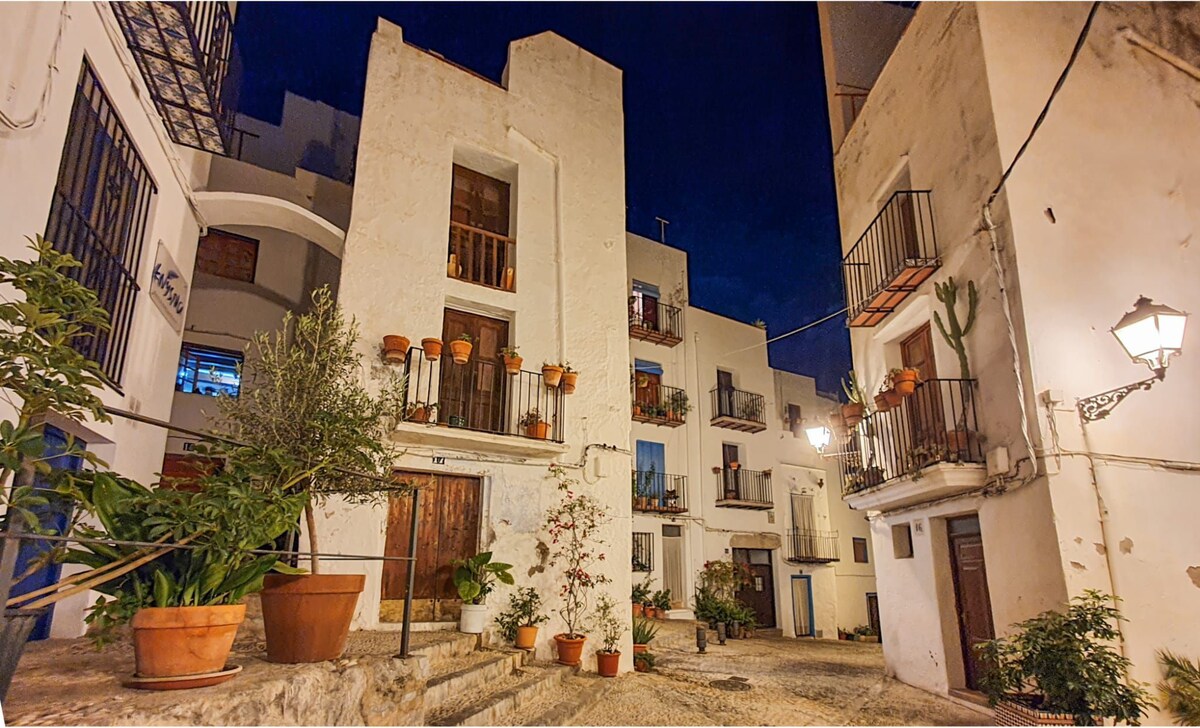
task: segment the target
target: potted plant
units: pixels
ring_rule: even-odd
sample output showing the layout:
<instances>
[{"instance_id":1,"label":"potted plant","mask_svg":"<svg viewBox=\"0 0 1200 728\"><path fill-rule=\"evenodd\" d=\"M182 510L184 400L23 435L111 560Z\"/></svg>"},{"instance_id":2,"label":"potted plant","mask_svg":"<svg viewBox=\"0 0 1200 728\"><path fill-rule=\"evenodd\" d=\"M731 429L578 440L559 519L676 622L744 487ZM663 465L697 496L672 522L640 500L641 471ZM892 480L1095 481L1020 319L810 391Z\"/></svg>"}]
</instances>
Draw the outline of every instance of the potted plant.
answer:
<instances>
[{"instance_id":1,"label":"potted plant","mask_svg":"<svg viewBox=\"0 0 1200 728\"><path fill-rule=\"evenodd\" d=\"M546 622L550 618L542 612L541 598L536 589L529 587L524 587L509 595L509 607L495 618L504 638L512 642L517 649L531 650L535 648L539 624Z\"/></svg>"},{"instance_id":2,"label":"potted plant","mask_svg":"<svg viewBox=\"0 0 1200 728\"><path fill-rule=\"evenodd\" d=\"M848 379L842 379L842 387L847 399L847 404L841 405L841 414L845 425L849 428L855 427L864 417L866 413L866 394L858 380L855 372L851 370L848 375Z\"/></svg>"},{"instance_id":3,"label":"potted plant","mask_svg":"<svg viewBox=\"0 0 1200 728\"><path fill-rule=\"evenodd\" d=\"M635 618L633 621L632 631L633 649L635 655L642 654L648 651L648 645L655 637L660 628L645 618Z\"/></svg>"},{"instance_id":4,"label":"potted plant","mask_svg":"<svg viewBox=\"0 0 1200 728\"><path fill-rule=\"evenodd\" d=\"M464 560L456 560L451 563L454 568L453 581L459 596L463 601L460 617L460 632L468 634L482 634L486 623L486 598L492 591L496 582L510 585L514 584L514 578L511 573L512 564L492 562L492 552L483 552Z\"/></svg>"},{"instance_id":5,"label":"potted plant","mask_svg":"<svg viewBox=\"0 0 1200 728\"><path fill-rule=\"evenodd\" d=\"M881 385L880 391L875 395L874 400L876 410L880 412L886 412L898 406L903 399L889 383L885 377L885 381Z\"/></svg>"},{"instance_id":6,"label":"potted plant","mask_svg":"<svg viewBox=\"0 0 1200 728\"><path fill-rule=\"evenodd\" d=\"M321 568L316 506L334 494L355 503L379 503L411 487L391 474L395 451L388 436L394 428L394 415L404 411L405 379L385 370L375 393L369 392L361 378L362 366L356 322L344 318L327 286L313 291L310 309L302 315L285 314L278 332L256 334L247 348L243 377L255 385L244 387L237 398L221 395L215 432L226 439L247 444L262 457L255 467L268 472L284 460L306 464L307 477L288 486L290 492L303 493L309 572L305 574L268 574L263 584L262 605L269 661L292 663L336 659L343 651L358 598L365 584L365 574L324 574Z\"/></svg>"},{"instance_id":7,"label":"potted plant","mask_svg":"<svg viewBox=\"0 0 1200 728\"><path fill-rule=\"evenodd\" d=\"M626 630L623 620L617 617L617 603L607 594L601 594L597 601L594 625L600 636L602 643L596 654L598 674L602 677L617 677L621 653L618 649L618 643Z\"/></svg>"},{"instance_id":8,"label":"potted plant","mask_svg":"<svg viewBox=\"0 0 1200 728\"><path fill-rule=\"evenodd\" d=\"M522 357L518 355L518 347L514 346L501 348L500 354L505 364L506 372L510 375L516 375L520 374L523 361Z\"/></svg>"},{"instance_id":9,"label":"potted plant","mask_svg":"<svg viewBox=\"0 0 1200 728\"><path fill-rule=\"evenodd\" d=\"M545 386L552 388L558 387L565 369L560 365L547 363L543 363L542 370L543 379Z\"/></svg>"},{"instance_id":10,"label":"potted plant","mask_svg":"<svg viewBox=\"0 0 1200 728\"><path fill-rule=\"evenodd\" d=\"M1157 654L1158 661L1163 671L1163 679L1158 686L1163 701L1162 708L1174 716L1178 725L1200 725L1200 663L1195 663L1167 650L1160 650Z\"/></svg>"},{"instance_id":11,"label":"potted plant","mask_svg":"<svg viewBox=\"0 0 1200 728\"><path fill-rule=\"evenodd\" d=\"M978 296L976 287L973 281L968 281L967 319L964 323L960 323L957 306L958 285L951 276L945 283L935 283L934 287L936 298L945 306L945 321L939 313L934 311L934 321L943 339L956 353L960 368L960 378L964 382L963 386L970 386L971 375L965 344L965 338L973 328L978 306ZM947 447L955 454L968 452L976 434L967 427L967 416L968 408L962 406L962 413L954 428L947 432Z\"/></svg>"},{"instance_id":12,"label":"potted plant","mask_svg":"<svg viewBox=\"0 0 1200 728\"><path fill-rule=\"evenodd\" d=\"M648 672L652 670L656 662L654 654L649 652L642 652L634 655L634 661L635 671L640 672Z\"/></svg>"},{"instance_id":13,"label":"potted plant","mask_svg":"<svg viewBox=\"0 0 1200 728\"><path fill-rule=\"evenodd\" d=\"M473 346L472 342L472 338L467 332L459 335L456 339L450 342L450 347L454 363L459 364L466 364L469 360Z\"/></svg>"},{"instance_id":14,"label":"potted plant","mask_svg":"<svg viewBox=\"0 0 1200 728\"><path fill-rule=\"evenodd\" d=\"M672 512L682 512L682 510L679 506L679 496L677 491L672 488L664 491L663 501L665 510Z\"/></svg>"},{"instance_id":15,"label":"potted plant","mask_svg":"<svg viewBox=\"0 0 1200 728\"><path fill-rule=\"evenodd\" d=\"M404 420L417 423L427 423L434 419L437 403L426 404L420 400L406 405L404 415Z\"/></svg>"},{"instance_id":16,"label":"potted plant","mask_svg":"<svg viewBox=\"0 0 1200 728\"><path fill-rule=\"evenodd\" d=\"M604 574L594 574L591 570L606 556L598 549L605 544L601 536L601 529L611 520L607 508L596 498L579 492L577 480L567 477L566 472L561 466L551 465L549 474L558 481L558 489L562 494L560 501L545 512L545 522L551 542L550 564L559 569L563 582L561 589L562 607L557 611L565 624L565 632L555 635L558 662L571 666L579 666L586 636L581 631L587 615L587 600L591 590L612 580Z\"/></svg>"},{"instance_id":17,"label":"potted plant","mask_svg":"<svg viewBox=\"0 0 1200 728\"><path fill-rule=\"evenodd\" d=\"M889 373L889 378L892 387L900 397L908 397L914 393L916 386L919 382L919 369L911 367L892 368Z\"/></svg>"},{"instance_id":18,"label":"potted plant","mask_svg":"<svg viewBox=\"0 0 1200 728\"><path fill-rule=\"evenodd\" d=\"M877 633L873 628L868 625L860 625L854 629L854 637L856 641L864 642L877 643L880 641Z\"/></svg>"},{"instance_id":19,"label":"potted plant","mask_svg":"<svg viewBox=\"0 0 1200 728\"><path fill-rule=\"evenodd\" d=\"M577 371L572 368L569 362L566 362L561 365L563 370L561 377L561 385L564 394L571 394L575 391L579 374Z\"/></svg>"},{"instance_id":20,"label":"potted plant","mask_svg":"<svg viewBox=\"0 0 1200 728\"><path fill-rule=\"evenodd\" d=\"M385 363L394 364L403 364L406 360L411 341L407 337L400 335L385 335L383 338L383 358Z\"/></svg>"},{"instance_id":21,"label":"potted plant","mask_svg":"<svg viewBox=\"0 0 1200 728\"><path fill-rule=\"evenodd\" d=\"M671 593L669 589L655 591L651 599L654 603L656 611L659 615L665 618L667 613L671 608Z\"/></svg>"},{"instance_id":22,"label":"potted plant","mask_svg":"<svg viewBox=\"0 0 1200 728\"><path fill-rule=\"evenodd\" d=\"M426 360L433 362L439 360L443 349L443 343L440 338L432 337L422 339L422 348Z\"/></svg>"},{"instance_id":23,"label":"potted plant","mask_svg":"<svg viewBox=\"0 0 1200 728\"><path fill-rule=\"evenodd\" d=\"M1015 625L1016 632L1008 637L988 641L977 646L982 662L988 666L981 679L981 686L995 710L998 723L1012 725L1094 725L1105 719L1137 725L1151 704L1144 685L1127 678L1131 662L1111 646L1119 639L1118 624L1122 619L1111 598L1093 589L1067 603L1065 611L1047 611Z\"/></svg>"},{"instance_id":24,"label":"potted plant","mask_svg":"<svg viewBox=\"0 0 1200 728\"><path fill-rule=\"evenodd\" d=\"M549 435L549 424L543 420L538 409L534 408L526 412L519 420L519 425L524 428L526 437L538 439L548 439Z\"/></svg>"},{"instance_id":25,"label":"potted plant","mask_svg":"<svg viewBox=\"0 0 1200 728\"><path fill-rule=\"evenodd\" d=\"M644 612L643 603L649 595L651 586L650 577L646 576L642 582L633 584L631 591L632 614L634 618L643 616Z\"/></svg>"}]
</instances>

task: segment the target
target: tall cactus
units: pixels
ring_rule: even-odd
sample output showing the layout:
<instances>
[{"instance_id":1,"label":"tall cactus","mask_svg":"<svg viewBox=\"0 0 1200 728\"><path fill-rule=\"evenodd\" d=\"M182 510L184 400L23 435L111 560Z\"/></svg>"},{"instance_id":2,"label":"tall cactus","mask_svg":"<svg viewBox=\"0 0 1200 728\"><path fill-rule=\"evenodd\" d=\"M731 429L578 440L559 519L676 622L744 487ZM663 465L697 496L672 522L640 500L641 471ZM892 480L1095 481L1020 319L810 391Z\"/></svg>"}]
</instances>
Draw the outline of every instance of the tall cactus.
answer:
<instances>
[{"instance_id":1,"label":"tall cactus","mask_svg":"<svg viewBox=\"0 0 1200 728\"><path fill-rule=\"evenodd\" d=\"M951 276L945 283L935 283L934 287L937 299L945 305L947 328L938 312L934 312L934 320L943 338L958 356L962 379L970 379L970 373L964 338L971 330L975 321L978 299L976 287L973 281L968 281L968 311L965 325L960 325L956 307L958 286Z\"/></svg>"}]
</instances>

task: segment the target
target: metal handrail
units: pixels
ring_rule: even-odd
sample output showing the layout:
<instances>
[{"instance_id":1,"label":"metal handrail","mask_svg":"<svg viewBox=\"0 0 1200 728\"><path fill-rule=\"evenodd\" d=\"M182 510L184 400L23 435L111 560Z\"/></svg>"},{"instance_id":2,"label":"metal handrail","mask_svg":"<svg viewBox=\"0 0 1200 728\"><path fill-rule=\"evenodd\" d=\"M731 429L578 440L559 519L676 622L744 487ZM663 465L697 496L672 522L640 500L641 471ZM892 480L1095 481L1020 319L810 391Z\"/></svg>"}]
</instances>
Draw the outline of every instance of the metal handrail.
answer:
<instances>
[{"instance_id":1,"label":"metal handrail","mask_svg":"<svg viewBox=\"0 0 1200 728\"><path fill-rule=\"evenodd\" d=\"M632 483L634 510L653 512L664 512L681 513L687 511L686 476L650 471L632 470Z\"/></svg>"},{"instance_id":2,"label":"metal handrail","mask_svg":"<svg viewBox=\"0 0 1200 728\"><path fill-rule=\"evenodd\" d=\"M756 471L739 468L735 469L725 466L718 473L718 502L725 501L735 501L768 505L773 504L773 496L770 471Z\"/></svg>"},{"instance_id":3,"label":"metal handrail","mask_svg":"<svg viewBox=\"0 0 1200 728\"><path fill-rule=\"evenodd\" d=\"M931 203L931 190L898 190L893 193L842 260L842 268L847 307L851 320L877 295L884 290L908 267L925 267L937 265L940 261Z\"/></svg>"},{"instance_id":4,"label":"metal handrail","mask_svg":"<svg viewBox=\"0 0 1200 728\"><path fill-rule=\"evenodd\" d=\"M826 563L840 560L839 535L837 531L814 530L793 528L788 533L790 552L787 560L802 563Z\"/></svg>"},{"instance_id":5,"label":"metal handrail","mask_svg":"<svg viewBox=\"0 0 1200 728\"><path fill-rule=\"evenodd\" d=\"M628 322L630 329L660 334L673 339L682 339L683 334L682 315L682 309L649 297L630 296L628 300ZM653 301L653 315L648 315L647 307L648 301Z\"/></svg>"},{"instance_id":6,"label":"metal handrail","mask_svg":"<svg viewBox=\"0 0 1200 728\"><path fill-rule=\"evenodd\" d=\"M763 395L745 391L730 387L718 387L713 388L710 392L712 403L712 420L722 417L729 417L757 423L765 424L765 399Z\"/></svg>"}]
</instances>

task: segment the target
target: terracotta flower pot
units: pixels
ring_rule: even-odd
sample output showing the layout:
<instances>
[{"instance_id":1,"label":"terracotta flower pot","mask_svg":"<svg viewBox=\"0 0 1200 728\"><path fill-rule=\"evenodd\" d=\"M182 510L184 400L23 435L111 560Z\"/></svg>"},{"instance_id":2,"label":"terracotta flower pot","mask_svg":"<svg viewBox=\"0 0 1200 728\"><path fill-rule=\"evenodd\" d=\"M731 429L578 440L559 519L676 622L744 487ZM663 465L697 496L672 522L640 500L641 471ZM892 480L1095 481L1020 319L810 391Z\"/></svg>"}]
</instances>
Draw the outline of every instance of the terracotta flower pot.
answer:
<instances>
[{"instance_id":1,"label":"terracotta flower pot","mask_svg":"<svg viewBox=\"0 0 1200 728\"><path fill-rule=\"evenodd\" d=\"M542 370L545 386L553 388L558 387L564 373L563 367L555 365L543 365Z\"/></svg>"},{"instance_id":2,"label":"terracotta flower pot","mask_svg":"<svg viewBox=\"0 0 1200 728\"><path fill-rule=\"evenodd\" d=\"M919 373L917 369L913 368L907 368L899 371L892 378L894 388L899 395L903 397L907 397L914 393L919 377Z\"/></svg>"},{"instance_id":3,"label":"terracotta flower pot","mask_svg":"<svg viewBox=\"0 0 1200 728\"><path fill-rule=\"evenodd\" d=\"M526 425L525 431L527 437L538 439L548 439L549 435L549 424L543 421L539 421L536 423Z\"/></svg>"},{"instance_id":4,"label":"terracotta flower pot","mask_svg":"<svg viewBox=\"0 0 1200 728\"><path fill-rule=\"evenodd\" d=\"M505 356L504 361L506 372L510 375L518 375L521 371L523 361L523 357L517 356Z\"/></svg>"},{"instance_id":5,"label":"terracotta flower pot","mask_svg":"<svg viewBox=\"0 0 1200 728\"><path fill-rule=\"evenodd\" d=\"M642 604L638 603L632 603L632 616L635 618L644 616L644 609Z\"/></svg>"},{"instance_id":6,"label":"terracotta flower pot","mask_svg":"<svg viewBox=\"0 0 1200 728\"><path fill-rule=\"evenodd\" d=\"M136 613L131 621L137 673L138 677L172 677L212 673L224 669L238 629L245 616L245 604L192 607L143 608Z\"/></svg>"},{"instance_id":7,"label":"terracotta flower pot","mask_svg":"<svg viewBox=\"0 0 1200 728\"><path fill-rule=\"evenodd\" d=\"M341 656L347 639L349 628L359 596L365 586L365 575L321 574L291 575L267 574L261 595L268 661L283 663L308 663L335 659Z\"/></svg>"},{"instance_id":8,"label":"terracotta flower pot","mask_svg":"<svg viewBox=\"0 0 1200 728\"><path fill-rule=\"evenodd\" d=\"M889 405L889 408L894 408L900 405L903 399L903 397L893 388L886 390L882 393Z\"/></svg>"},{"instance_id":9,"label":"terracotta flower pot","mask_svg":"<svg viewBox=\"0 0 1200 728\"><path fill-rule=\"evenodd\" d=\"M570 666L577 666L581 664L581 658L584 645L586 641L586 637L571 638L566 634L558 634L553 637L556 643L557 659L558 663Z\"/></svg>"},{"instance_id":10,"label":"terracotta flower pot","mask_svg":"<svg viewBox=\"0 0 1200 728\"><path fill-rule=\"evenodd\" d=\"M602 677L617 677L621 652L607 652L599 651L596 653L597 665L597 672Z\"/></svg>"},{"instance_id":11,"label":"terracotta flower pot","mask_svg":"<svg viewBox=\"0 0 1200 728\"><path fill-rule=\"evenodd\" d=\"M633 646L633 651L635 655L644 653L648 652L648 644L639 644L635 643Z\"/></svg>"},{"instance_id":12,"label":"terracotta flower pot","mask_svg":"<svg viewBox=\"0 0 1200 728\"><path fill-rule=\"evenodd\" d=\"M516 636L514 642L514 646L519 649L525 649L530 650L535 648L538 631L538 627L534 626L518 626Z\"/></svg>"},{"instance_id":13,"label":"terracotta flower pot","mask_svg":"<svg viewBox=\"0 0 1200 728\"><path fill-rule=\"evenodd\" d=\"M888 412L892 407L892 405L885 393L881 392L874 396L874 402L877 412Z\"/></svg>"},{"instance_id":14,"label":"terracotta flower pot","mask_svg":"<svg viewBox=\"0 0 1200 728\"><path fill-rule=\"evenodd\" d=\"M655 619L657 616L657 608L649 605L644 605L644 616L649 619Z\"/></svg>"},{"instance_id":15,"label":"terracotta flower pot","mask_svg":"<svg viewBox=\"0 0 1200 728\"><path fill-rule=\"evenodd\" d=\"M648 662L643 661L635 659L635 671L644 673L650 671L650 667Z\"/></svg>"},{"instance_id":16,"label":"terracotta flower pot","mask_svg":"<svg viewBox=\"0 0 1200 728\"><path fill-rule=\"evenodd\" d=\"M471 342L464 340L458 339L450 342L450 347L453 360L456 364L466 364L469 360L473 346Z\"/></svg>"},{"instance_id":17,"label":"terracotta flower pot","mask_svg":"<svg viewBox=\"0 0 1200 728\"><path fill-rule=\"evenodd\" d=\"M571 394L575 391L578 378L578 372L567 372L565 370L561 376L561 383L564 394Z\"/></svg>"},{"instance_id":18,"label":"terracotta flower pot","mask_svg":"<svg viewBox=\"0 0 1200 728\"><path fill-rule=\"evenodd\" d=\"M385 362L395 364L402 364L406 360L408 350L410 346L410 340L406 337L399 335L387 335L383 337L383 349Z\"/></svg>"},{"instance_id":19,"label":"terracotta flower pot","mask_svg":"<svg viewBox=\"0 0 1200 728\"><path fill-rule=\"evenodd\" d=\"M437 338L424 338L422 341L422 346L425 358L429 361L436 361L440 358L443 348L443 342Z\"/></svg>"},{"instance_id":20,"label":"terracotta flower pot","mask_svg":"<svg viewBox=\"0 0 1200 728\"><path fill-rule=\"evenodd\" d=\"M865 408L862 403L848 403L841 405L841 413L843 421L848 428L852 428L862 421L864 414Z\"/></svg>"}]
</instances>

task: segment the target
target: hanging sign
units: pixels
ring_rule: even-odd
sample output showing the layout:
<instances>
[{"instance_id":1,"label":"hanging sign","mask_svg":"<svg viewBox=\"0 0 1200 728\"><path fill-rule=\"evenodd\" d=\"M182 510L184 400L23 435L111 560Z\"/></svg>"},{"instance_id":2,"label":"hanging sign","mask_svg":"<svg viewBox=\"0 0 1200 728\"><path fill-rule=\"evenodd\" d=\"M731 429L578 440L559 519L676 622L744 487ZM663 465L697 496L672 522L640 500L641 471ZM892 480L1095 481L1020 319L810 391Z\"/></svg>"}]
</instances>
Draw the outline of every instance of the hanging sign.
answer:
<instances>
[{"instance_id":1,"label":"hanging sign","mask_svg":"<svg viewBox=\"0 0 1200 728\"><path fill-rule=\"evenodd\" d=\"M189 292L189 285L164 244L159 239L149 293L156 306L175 330L181 333L185 322L185 315Z\"/></svg>"}]
</instances>

